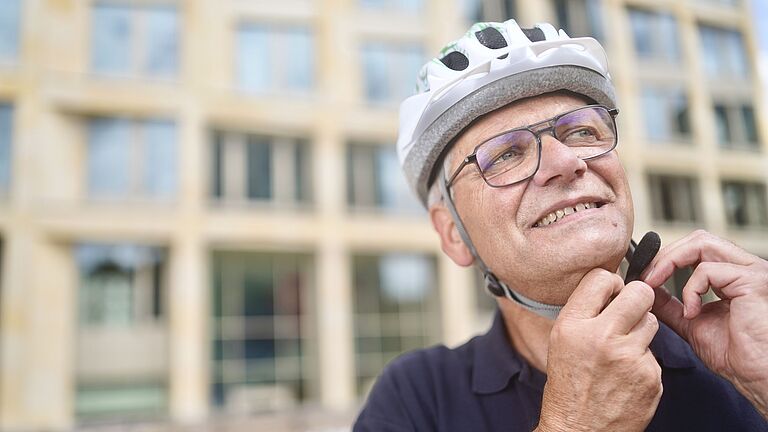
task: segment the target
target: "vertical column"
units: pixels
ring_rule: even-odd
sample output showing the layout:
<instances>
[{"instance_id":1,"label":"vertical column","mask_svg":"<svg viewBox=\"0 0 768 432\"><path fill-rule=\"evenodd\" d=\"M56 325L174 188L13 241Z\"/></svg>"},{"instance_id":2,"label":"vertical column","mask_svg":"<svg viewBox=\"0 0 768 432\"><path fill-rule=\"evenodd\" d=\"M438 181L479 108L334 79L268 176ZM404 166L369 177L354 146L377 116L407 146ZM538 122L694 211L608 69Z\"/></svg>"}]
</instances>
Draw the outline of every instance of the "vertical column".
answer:
<instances>
[{"instance_id":1,"label":"vertical column","mask_svg":"<svg viewBox=\"0 0 768 432\"><path fill-rule=\"evenodd\" d=\"M77 309L77 271L69 244L55 244L39 239L34 250L36 266L23 266L31 269L33 282L26 293L30 307L25 311L29 317L29 332L26 341L29 350L23 368L25 379L22 396L27 424L32 428L60 430L71 428L74 418L74 398L76 394L75 370L73 362L76 343ZM36 267L45 271L35 271Z\"/></svg>"},{"instance_id":2,"label":"vertical column","mask_svg":"<svg viewBox=\"0 0 768 432\"><path fill-rule=\"evenodd\" d=\"M214 39L216 25L211 26L210 16L218 10L202 0L184 2L180 9L183 35L181 47L204 47L203 52L186 48L182 56L184 63L181 69L184 101L178 114L178 162L179 188L177 192L179 216L172 237L168 300L169 366L169 383L170 415L173 420L182 423L200 422L209 414L208 393L210 364L209 335L209 263L202 227L207 200L206 185L210 184L211 164L208 158L210 148L206 119L206 84L210 78L204 71L210 61L210 41Z\"/></svg>"},{"instance_id":3,"label":"vertical column","mask_svg":"<svg viewBox=\"0 0 768 432\"><path fill-rule=\"evenodd\" d=\"M342 410L350 407L354 400L354 354L351 309L351 291L349 258L346 250L340 242L327 237L319 248L317 261L318 271L317 301L318 319L320 394L321 403L328 408Z\"/></svg>"},{"instance_id":4,"label":"vertical column","mask_svg":"<svg viewBox=\"0 0 768 432\"><path fill-rule=\"evenodd\" d=\"M27 265L31 254L31 240L28 234L10 224L12 230L8 230L4 240L2 283L2 298L0 304L0 430L12 429L26 427L24 423L24 404L21 395L25 380L24 374L20 373L24 368L27 343L30 339L28 334L27 295L24 288L30 286L31 266Z\"/></svg>"},{"instance_id":5,"label":"vertical column","mask_svg":"<svg viewBox=\"0 0 768 432\"><path fill-rule=\"evenodd\" d=\"M530 1L519 1L517 5L517 15L516 19L521 26L528 27L544 20L549 20L550 23L554 18L554 14L551 8L551 1Z\"/></svg>"},{"instance_id":6,"label":"vertical column","mask_svg":"<svg viewBox=\"0 0 768 432\"><path fill-rule=\"evenodd\" d=\"M208 339L207 322L207 283L208 267L203 246L193 235L182 234L172 245L172 256L170 266L170 289L168 294L169 316L169 378L170 414L172 419L184 423L200 421L207 415L208 351L206 343Z\"/></svg>"},{"instance_id":7,"label":"vertical column","mask_svg":"<svg viewBox=\"0 0 768 432\"><path fill-rule=\"evenodd\" d=\"M3 321L0 330L0 429L25 429L65 430L72 427L74 406L74 368L72 362L76 320L76 272L67 246L46 243L19 222L5 240L5 253L2 312Z\"/></svg>"},{"instance_id":8,"label":"vertical column","mask_svg":"<svg viewBox=\"0 0 768 432\"><path fill-rule=\"evenodd\" d=\"M334 59L318 62L318 93L329 101L324 109L318 112L313 145L316 157L312 166L316 189L316 210L320 235L316 258L317 280L316 293L317 303L319 376L320 380L320 400L323 406L338 410L350 408L354 400L354 354L352 326L351 284L348 252L343 234L344 214L345 145L343 131L339 129L346 112L355 102L355 97L358 93L359 81L353 72L360 69L353 64L359 38L352 32L356 25L351 25L355 18L351 13L353 0L325 0L317 10L316 33L319 52L318 59Z\"/></svg>"},{"instance_id":9,"label":"vertical column","mask_svg":"<svg viewBox=\"0 0 768 432\"><path fill-rule=\"evenodd\" d=\"M483 293L474 293L475 287L472 280L472 268L460 268L448 256L438 251L438 262L441 290L441 310L443 341L447 346L454 346L465 342L473 333L475 329L476 296Z\"/></svg>"},{"instance_id":10,"label":"vertical column","mask_svg":"<svg viewBox=\"0 0 768 432\"><path fill-rule=\"evenodd\" d=\"M702 66L700 44L698 34L698 22L692 7L686 7L681 4L677 6L676 14L679 24L684 60L689 72L687 82L690 94L691 118L693 129L693 139L699 168L697 175L700 180L702 203L703 219L706 223L709 230L721 234L725 233L726 225L723 209L722 196L720 189L720 179L718 171L719 161L716 127L712 119L712 112L713 100L711 94L710 85Z\"/></svg>"}]
</instances>

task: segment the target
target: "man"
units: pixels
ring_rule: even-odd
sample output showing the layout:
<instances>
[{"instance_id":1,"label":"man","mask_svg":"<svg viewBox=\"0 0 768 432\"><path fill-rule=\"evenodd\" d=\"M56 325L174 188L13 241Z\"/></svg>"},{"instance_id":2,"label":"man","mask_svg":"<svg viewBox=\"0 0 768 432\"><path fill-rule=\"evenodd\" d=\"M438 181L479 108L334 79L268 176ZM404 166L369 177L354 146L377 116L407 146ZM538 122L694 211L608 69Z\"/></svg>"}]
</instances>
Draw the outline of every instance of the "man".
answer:
<instances>
[{"instance_id":1,"label":"man","mask_svg":"<svg viewBox=\"0 0 768 432\"><path fill-rule=\"evenodd\" d=\"M476 265L484 273L489 291L497 296L499 312L490 331L453 350L440 346L407 354L390 363L376 383L356 423L355 431L494 431L498 430L587 431L680 430L768 430L768 263L706 232L697 232L662 249L639 280L626 284L616 273L629 246L633 229L633 206L627 179L616 152L615 97L602 47L591 38L572 39L547 24L523 30L513 20L503 23L477 24L422 69L420 93L403 102L398 149L406 176L425 204L444 251L457 265ZM676 267L696 267L683 292L683 304L671 297L662 286ZM700 296L711 287L722 300L702 306Z\"/></svg>"}]
</instances>

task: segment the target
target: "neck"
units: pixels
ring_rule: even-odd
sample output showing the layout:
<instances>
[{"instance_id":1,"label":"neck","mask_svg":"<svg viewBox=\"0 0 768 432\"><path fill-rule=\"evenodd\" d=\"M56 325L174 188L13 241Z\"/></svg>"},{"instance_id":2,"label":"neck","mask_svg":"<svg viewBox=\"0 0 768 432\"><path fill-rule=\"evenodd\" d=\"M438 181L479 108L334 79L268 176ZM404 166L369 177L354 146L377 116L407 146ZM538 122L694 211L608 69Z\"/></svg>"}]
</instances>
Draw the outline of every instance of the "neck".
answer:
<instances>
[{"instance_id":1,"label":"neck","mask_svg":"<svg viewBox=\"0 0 768 432\"><path fill-rule=\"evenodd\" d=\"M546 371L549 336L555 321L540 316L523 308L515 303L505 299L500 299L499 304L500 310L503 317L507 335L515 350L532 366L542 372Z\"/></svg>"}]
</instances>

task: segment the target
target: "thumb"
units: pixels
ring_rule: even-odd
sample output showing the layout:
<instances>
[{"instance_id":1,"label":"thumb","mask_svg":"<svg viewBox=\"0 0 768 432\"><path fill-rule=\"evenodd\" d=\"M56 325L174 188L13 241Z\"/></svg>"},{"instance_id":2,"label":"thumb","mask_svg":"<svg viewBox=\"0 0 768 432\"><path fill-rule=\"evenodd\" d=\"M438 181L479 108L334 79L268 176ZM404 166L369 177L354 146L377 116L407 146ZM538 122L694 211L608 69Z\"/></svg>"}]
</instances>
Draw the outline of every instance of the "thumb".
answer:
<instances>
[{"instance_id":1,"label":"thumb","mask_svg":"<svg viewBox=\"0 0 768 432\"><path fill-rule=\"evenodd\" d=\"M568 316L576 318L585 319L594 318L600 313L611 298L621 290L624 286L623 280L617 275L601 268L595 268L586 274L582 279L560 312L560 316Z\"/></svg>"}]
</instances>

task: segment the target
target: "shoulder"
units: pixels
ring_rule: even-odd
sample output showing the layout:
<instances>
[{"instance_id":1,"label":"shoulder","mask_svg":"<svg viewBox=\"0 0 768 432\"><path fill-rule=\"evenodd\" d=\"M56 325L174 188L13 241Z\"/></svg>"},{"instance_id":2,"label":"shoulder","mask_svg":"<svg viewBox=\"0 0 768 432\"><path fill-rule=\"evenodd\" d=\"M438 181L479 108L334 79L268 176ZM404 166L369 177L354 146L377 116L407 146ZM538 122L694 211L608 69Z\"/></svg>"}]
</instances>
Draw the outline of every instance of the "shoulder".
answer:
<instances>
[{"instance_id":1,"label":"shoulder","mask_svg":"<svg viewBox=\"0 0 768 432\"><path fill-rule=\"evenodd\" d=\"M382 378L386 376L393 378L404 376L409 377L421 376L426 373L435 374L453 374L471 368L472 362L473 347L475 339L473 339L463 345L456 348L449 348L443 345L439 345L406 353L398 357L388 364L382 373Z\"/></svg>"},{"instance_id":2,"label":"shoulder","mask_svg":"<svg viewBox=\"0 0 768 432\"><path fill-rule=\"evenodd\" d=\"M386 366L377 380L371 392L371 398L380 394L395 395L402 397L415 396L426 400L447 383L458 384L465 380L469 381L472 363L473 342L471 341L466 344L454 349L441 345L406 353L393 360Z\"/></svg>"},{"instance_id":3,"label":"shoulder","mask_svg":"<svg viewBox=\"0 0 768 432\"><path fill-rule=\"evenodd\" d=\"M436 430L434 422L442 398L447 394L457 394L464 393L460 388L469 389L470 383L473 340L453 350L441 345L406 353L391 361L384 369L374 385L358 418L354 427L354 431L379 430L403 431L410 430Z\"/></svg>"},{"instance_id":4,"label":"shoulder","mask_svg":"<svg viewBox=\"0 0 768 432\"><path fill-rule=\"evenodd\" d=\"M665 425L658 430L686 430L717 431L721 430L738 431L768 431L768 424L749 402L735 388L731 383L708 369L694 353L688 344L668 328L663 328L665 358L660 359L663 368L662 377L664 389L654 421L657 426Z\"/></svg>"}]
</instances>

